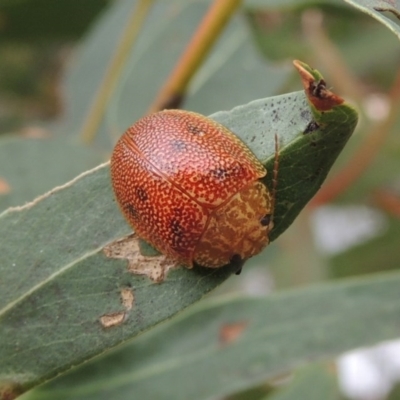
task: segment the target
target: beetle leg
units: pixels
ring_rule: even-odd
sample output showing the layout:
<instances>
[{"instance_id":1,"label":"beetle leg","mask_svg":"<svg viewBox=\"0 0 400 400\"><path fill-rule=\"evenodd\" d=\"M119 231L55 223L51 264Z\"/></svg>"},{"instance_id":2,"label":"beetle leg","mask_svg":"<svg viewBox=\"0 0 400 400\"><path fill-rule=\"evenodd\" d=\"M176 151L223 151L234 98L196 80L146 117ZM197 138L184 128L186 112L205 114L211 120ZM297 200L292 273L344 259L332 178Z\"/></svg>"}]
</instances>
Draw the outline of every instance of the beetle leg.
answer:
<instances>
[{"instance_id":1,"label":"beetle leg","mask_svg":"<svg viewBox=\"0 0 400 400\"><path fill-rule=\"evenodd\" d=\"M235 267L236 272L235 273L236 275L240 275L242 268L244 264L245 260L243 260L239 254L235 254L231 259L230 264Z\"/></svg>"}]
</instances>

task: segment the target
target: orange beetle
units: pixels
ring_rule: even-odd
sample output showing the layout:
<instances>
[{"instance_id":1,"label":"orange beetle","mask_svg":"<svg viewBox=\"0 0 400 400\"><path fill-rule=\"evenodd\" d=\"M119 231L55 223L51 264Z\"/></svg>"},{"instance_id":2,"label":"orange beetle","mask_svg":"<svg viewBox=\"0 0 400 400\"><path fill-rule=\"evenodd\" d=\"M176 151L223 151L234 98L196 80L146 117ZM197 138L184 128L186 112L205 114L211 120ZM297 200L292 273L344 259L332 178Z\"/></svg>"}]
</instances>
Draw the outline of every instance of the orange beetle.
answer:
<instances>
[{"instance_id":1,"label":"orange beetle","mask_svg":"<svg viewBox=\"0 0 400 400\"><path fill-rule=\"evenodd\" d=\"M111 159L111 175L113 188L121 210L138 235L164 254L191 268L194 263L205 267L216 268L227 264L233 259L245 260L258 253L269 243L269 233L272 228L273 198L267 188L260 180L268 172L246 145L226 127L197 113L179 110L166 110L142 118L129 128L116 144Z\"/></svg>"}]
</instances>

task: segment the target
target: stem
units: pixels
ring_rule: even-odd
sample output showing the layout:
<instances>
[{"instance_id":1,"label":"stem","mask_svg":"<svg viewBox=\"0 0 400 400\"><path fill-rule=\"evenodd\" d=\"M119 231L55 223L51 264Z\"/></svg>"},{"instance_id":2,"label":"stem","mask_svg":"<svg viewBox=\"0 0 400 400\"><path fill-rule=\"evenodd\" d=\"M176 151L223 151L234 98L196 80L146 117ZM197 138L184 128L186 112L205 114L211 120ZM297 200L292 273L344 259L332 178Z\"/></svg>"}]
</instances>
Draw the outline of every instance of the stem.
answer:
<instances>
[{"instance_id":1,"label":"stem","mask_svg":"<svg viewBox=\"0 0 400 400\"><path fill-rule=\"evenodd\" d=\"M222 31L233 14L241 4L242 0L215 0L207 12L201 23L185 50L177 64L164 85L159 92L155 100L148 110L148 114L168 108L177 107L182 100L188 84L206 57Z\"/></svg>"},{"instance_id":2,"label":"stem","mask_svg":"<svg viewBox=\"0 0 400 400\"><path fill-rule=\"evenodd\" d=\"M336 92L344 94L353 98L356 102L360 102L364 96L364 91L361 85L346 64L338 48L327 35L323 25L323 19L324 15L321 11L314 9L309 9L303 13L303 31L307 39L307 41L313 51L313 55L318 64L322 65L322 69L328 72L329 81L334 87Z\"/></svg>"},{"instance_id":3,"label":"stem","mask_svg":"<svg viewBox=\"0 0 400 400\"><path fill-rule=\"evenodd\" d=\"M344 168L337 173L317 194L310 203L310 207L316 207L322 205L331 201L337 197L352 185L368 168L382 147L398 117L398 110L400 106L400 70L398 70L393 86L389 94L390 102L390 109L389 114L385 120L377 124L372 128L365 141Z\"/></svg>"},{"instance_id":4,"label":"stem","mask_svg":"<svg viewBox=\"0 0 400 400\"><path fill-rule=\"evenodd\" d=\"M104 77L103 83L101 84L86 118L83 124L80 135L85 143L89 143L93 141L103 117L107 105L114 90L131 49L149 12L154 0L139 0L137 5L133 10L127 22L125 30L122 35L115 52L110 62Z\"/></svg>"},{"instance_id":5,"label":"stem","mask_svg":"<svg viewBox=\"0 0 400 400\"><path fill-rule=\"evenodd\" d=\"M388 190L378 190L373 196L374 203L383 210L389 214L395 217L400 218L400 197L396 194Z\"/></svg>"}]
</instances>

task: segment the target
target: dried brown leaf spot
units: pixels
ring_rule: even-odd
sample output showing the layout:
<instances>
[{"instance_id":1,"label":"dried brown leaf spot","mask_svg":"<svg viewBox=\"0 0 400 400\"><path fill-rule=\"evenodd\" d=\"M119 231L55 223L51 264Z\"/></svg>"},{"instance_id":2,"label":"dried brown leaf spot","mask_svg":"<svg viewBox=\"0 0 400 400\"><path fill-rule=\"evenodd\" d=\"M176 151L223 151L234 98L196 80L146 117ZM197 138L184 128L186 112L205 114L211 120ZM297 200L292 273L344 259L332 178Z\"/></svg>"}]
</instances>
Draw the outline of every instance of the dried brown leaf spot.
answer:
<instances>
[{"instance_id":1,"label":"dried brown leaf spot","mask_svg":"<svg viewBox=\"0 0 400 400\"><path fill-rule=\"evenodd\" d=\"M0 195L9 193L11 190L11 188L7 181L2 178L0 178Z\"/></svg>"},{"instance_id":2,"label":"dried brown leaf spot","mask_svg":"<svg viewBox=\"0 0 400 400\"><path fill-rule=\"evenodd\" d=\"M123 311L119 311L102 315L99 320L101 324L104 328L109 328L121 325L126 321L129 315L129 311L133 308L134 304L134 291L130 288L126 287L126 288L121 289L120 293L121 299L121 303L125 310Z\"/></svg>"},{"instance_id":3,"label":"dried brown leaf spot","mask_svg":"<svg viewBox=\"0 0 400 400\"><path fill-rule=\"evenodd\" d=\"M316 79L305 64L299 61L295 60L293 63L300 75L305 91L307 97L310 103L319 111L328 111L344 102L344 99L337 95L331 91L326 87L326 82L322 79L316 80Z\"/></svg>"},{"instance_id":4,"label":"dried brown leaf spot","mask_svg":"<svg viewBox=\"0 0 400 400\"><path fill-rule=\"evenodd\" d=\"M140 249L138 236L134 234L111 243L104 247L103 251L106 256L110 258L120 259L124 259L128 260L128 271L133 274L146 276L156 283L160 283L164 281L167 275L168 271L179 266L177 262L168 258L164 255L152 256L151 257L142 255Z\"/></svg>"},{"instance_id":5,"label":"dried brown leaf spot","mask_svg":"<svg viewBox=\"0 0 400 400\"><path fill-rule=\"evenodd\" d=\"M124 311L121 312L118 312L106 314L100 317L100 322L103 327L107 329L113 327L121 325L125 320L128 314Z\"/></svg>"},{"instance_id":6,"label":"dried brown leaf spot","mask_svg":"<svg viewBox=\"0 0 400 400\"><path fill-rule=\"evenodd\" d=\"M20 396L23 392L23 391L20 385L16 383L8 381L4 382L0 382L0 400L13 400Z\"/></svg>"},{"instance_id":7,"label":"dried brown leaf spot","mask_svg":"<svg viewBox=\"0 0 400 400\"><path fill-rule=\"evenodd\" d=\"M239 322L225 324L221 326L219 333L219 341L221 345L226 345L231 344L237 341L242 335L244 331L248 325L248 321L237 321Z\"/></svg>"},{"instance_id":8,"label":"dried brown leaf spot","mask_svg":"<svg viewBox=\"0 0 400 400\"><path fill-rule=\"evenodd\" d=\"M121 302L126 311L130 311L132 308L134 304L134 293L132 289L130 288L123 288L121 291Z\"/></svg>"}]
</instances>

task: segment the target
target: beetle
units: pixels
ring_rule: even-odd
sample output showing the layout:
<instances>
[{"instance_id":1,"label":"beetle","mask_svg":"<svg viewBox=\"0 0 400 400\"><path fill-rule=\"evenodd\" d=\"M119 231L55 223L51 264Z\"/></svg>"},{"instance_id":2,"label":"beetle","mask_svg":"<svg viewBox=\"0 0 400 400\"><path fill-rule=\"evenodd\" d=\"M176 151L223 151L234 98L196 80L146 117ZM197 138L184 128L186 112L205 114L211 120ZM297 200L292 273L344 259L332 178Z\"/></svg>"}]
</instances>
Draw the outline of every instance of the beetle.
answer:
<instances>
[{"instance_id":1,"label":"beetle","mask_svg":"<svg viewBox=\"0 0 400 400\"><path fill-rule=\"evenodd\" d=\"M266 169L245 144L226 127L200 114L182 110L164 110L144 117L132 125L121 137L114 148L110 162L112 186L122 213L138 235L162 253L189 268L196 264L204 267L217 268L228 264L233 260L245 260L257 254L269 244L269 234L273 226L274 196L261 180L267 173Z\"/></svg>"}]
</instances>

